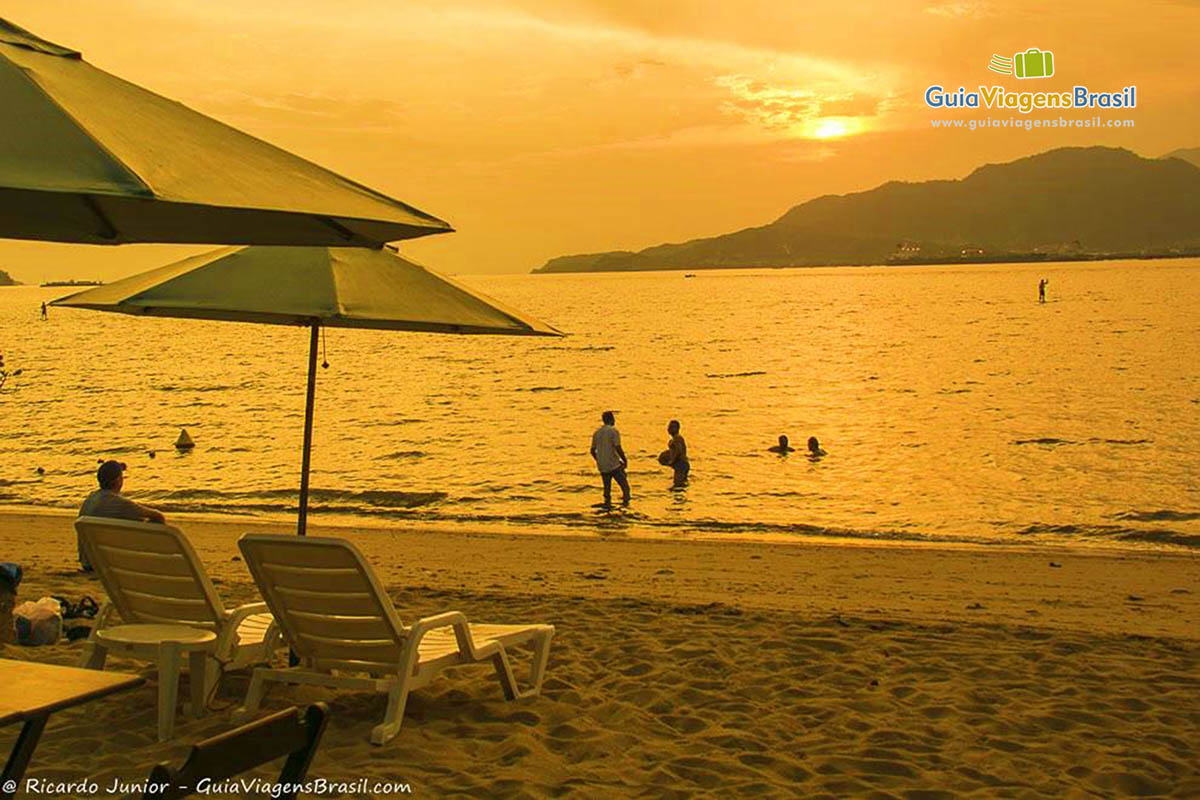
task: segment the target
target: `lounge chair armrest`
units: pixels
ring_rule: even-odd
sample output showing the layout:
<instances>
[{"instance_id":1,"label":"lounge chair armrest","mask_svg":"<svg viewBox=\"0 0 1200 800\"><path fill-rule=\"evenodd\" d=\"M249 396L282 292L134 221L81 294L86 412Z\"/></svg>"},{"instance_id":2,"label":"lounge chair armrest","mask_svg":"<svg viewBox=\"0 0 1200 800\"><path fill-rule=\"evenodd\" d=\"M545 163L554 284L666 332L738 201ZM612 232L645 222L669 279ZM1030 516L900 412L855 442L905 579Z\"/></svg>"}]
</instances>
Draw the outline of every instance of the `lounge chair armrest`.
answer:
<instances>
[{"instance_id":1,"label":"lounge chair armrest","mask_svg":"<svg viewBox=\"0 0 1200 800\"><path fill-rule=\"evenodd\" d=\"M468 621L462 612L450 611L419 619L409 627L409 634L419 640L430 630L446 627L454 627L460 624L466 626Z\"/></svg>"},{"instance_id":2,"label":"lounge chair armrest","mask_svg":"<svg viewBox=\"0 0 1200 800\"><path fill-rule=\"evenodd\" d=\"M450 611L417 620L408 630L409 637L414 645L419 645L420 641L428 631L439 628L452 627L461 652L474 659L485 657L493 647L480 648L475 645L466 616L462 612Z\"/></svg>"},{"instance_id":3,"label":"lounge chair armrest","mask_svg":"<svg viewBox=\"0 0 1200 800\"><path fill-rule=\"evenodd\" d=\"M252 615L270 612L266 603L262 601L243 605L226 612L225 620L216 644L215 653L218 660L225 661L231 658L234 647L237 641L237 631L242 622Z\"/></svg>"},{"instance_id":4,"label":"lounge chair armrest","mask_svg":"<svg viewBox=\"0 0 1200 800\"><path fill-rule=\"evenodd\" d=\"M243 605L228 612L228 623L235 628L242 622L249 617L256 614L269 613L269 608L266 603L261 601Z\"/></svg>"}]
</instances>

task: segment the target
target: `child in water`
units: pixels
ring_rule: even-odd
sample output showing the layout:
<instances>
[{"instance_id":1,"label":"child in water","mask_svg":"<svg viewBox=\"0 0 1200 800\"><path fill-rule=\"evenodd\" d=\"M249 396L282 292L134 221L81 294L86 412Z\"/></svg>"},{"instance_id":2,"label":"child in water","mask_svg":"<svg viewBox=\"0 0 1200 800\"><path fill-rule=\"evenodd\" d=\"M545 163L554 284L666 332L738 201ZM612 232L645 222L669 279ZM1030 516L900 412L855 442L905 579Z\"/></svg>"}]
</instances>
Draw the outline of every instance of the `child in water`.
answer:
<instances>
[{"instance_id":1,"label":"child in water","mask_svg":"<svg viewBox=\"0 0 1200 800\"><path fill-rule=\"evenodd\" d=\"M685 440L680 434L680 423L676 420L671 420L668 425L667 430L671 438L668 444L668 449L659 456L660 464L672 467L674 474L673 483L674 487L681 487L686 485L688 475L690 471L690 463L687 456L687 449Z\"/></svg>"},{"instance_id":2,"label":"child in water","mask_svg":"<svg viewBox=\"0 0 1200 800\"><path fill-rule=\"evenodd\" d=\"M813 460L816 460L828 454L824 449L822 449L816 436L810 436L807 443L808 451L808 457Z\"/></svg>"},{"instance_id":3,"label":"child in water","mask_svg":"<svg viewBox=\"0 0 1200 800\"><path fill-rule=\"evenodd\" d=\"M769 452L781 454L785 454L796 451L794 450L796 449L790 446L788 436L784 435L780 435L778 439L778 445L767 448Z\"/></svg>"}]
</instances>

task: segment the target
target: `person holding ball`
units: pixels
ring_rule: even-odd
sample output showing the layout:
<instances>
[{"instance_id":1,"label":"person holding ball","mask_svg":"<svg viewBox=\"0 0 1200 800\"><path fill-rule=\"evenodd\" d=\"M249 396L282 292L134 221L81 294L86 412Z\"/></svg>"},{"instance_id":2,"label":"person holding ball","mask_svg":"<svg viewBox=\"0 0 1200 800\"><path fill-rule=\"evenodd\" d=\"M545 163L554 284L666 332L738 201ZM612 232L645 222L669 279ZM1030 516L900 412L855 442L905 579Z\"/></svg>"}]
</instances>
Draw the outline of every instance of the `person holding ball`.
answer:
<instances>
[{"instance_id":1,"label":"person holding ball","mask_svg":"<svg viewBox=\"0 0 1200 800\"><path fill-rule=\"evenodd\" d=\"M688 459L686 442L680 434L680 423L676 420L671 420L668 425L667 430L670 437L668 448L659 455L659 464L672 467L674 473L673 486L678 488L686 485L690 467L690 463Z\"/></svg>"}]
</instances>

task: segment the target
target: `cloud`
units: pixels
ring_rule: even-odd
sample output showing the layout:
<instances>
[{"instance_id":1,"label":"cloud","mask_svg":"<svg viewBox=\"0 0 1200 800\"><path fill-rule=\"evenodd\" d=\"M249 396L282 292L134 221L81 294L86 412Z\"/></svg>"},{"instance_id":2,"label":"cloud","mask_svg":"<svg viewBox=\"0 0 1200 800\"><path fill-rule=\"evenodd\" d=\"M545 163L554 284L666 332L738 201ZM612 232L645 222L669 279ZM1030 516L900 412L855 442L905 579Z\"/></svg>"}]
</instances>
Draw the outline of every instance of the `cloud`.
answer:
<instances>
[{"instance_id":1,"label":"cloud","mask_svg":"<svg viewBox=\"0 0 1200 800\"><path fill-rule=\"evenodd\" d=\"M656 68L667 67L668 63L659 59L647 58L642 58L637 60L621 62L613 66L613 72L622 79L639 79L647 75L650 70Z\"/></svg>"},{"instance_id":2,"label":"cloud","mask_svg":"<svg viewBox=\"0 0 1200 800\"><path fill-rule=\"evenodd\" d=\"M979 19L994 16L995 12L987 2L973 2L969 0L949 0L951 1L929 6L924 8L925 13L951 19Z\"/></svg>"},{"instance_id":3,"label":"cloud","mask_svg":"<svg viewBox=\"0 0 1200 800\"><path fill-rule=\"evenodd\" d=\"M353 131L365 134L378 133L393 133L408 127L408 108L403 104L374 95L360 94L335 95L319 92L280 92L262 91L252 93L226 87L195 93L192 102L198 109L219 119L245 123L262 123L274 128L286 127L315 131Z\"/></svg>"},{"instance_id":4,"label":"cloud","mask_svg":"<svg viewBox=\"0 0 1200 800\"><path fill-rule=\"evenodd\" d=\"M203 99L210 112L292 128L341 129L357 120L367 129L435 130L461 152L491 149L502 159L515 152L541 152L559 145L586 147L611 142L678 142L682 148L712 138L710 129L727 125L738 142L754 128L776 138L795 138L796 125L825 115L866 116L873 96L895 89L900 78L894 66L821 52L817 43L798 42L786 47L730 40L719 29L648 30L614 19L582 18L555 11L533 12L509 5L513 0L455 0L396 4L379 0L354 0L355 14L333 6L297 0L305 13L281 14L282 0L235 4L213 0L221 8L222 28L245 32L272 31L262 46L232 48L228 60L237 67L220 76L188 75L169 89ZM204 31L202 42L213 36L214 14L183 0L161 0L155 12L184 18L175 25ZM748 76L758 93L741 96L721 76ZM243 97L212 97L241 91Z\"/></svg>"},{"instance_id":5,"label":"cloud","mask_svg":"<svg viewBox=\"0 0 1200 800\"><path fill-rule=\"evenodd\" d=\"M834 138L863 132L871 127L886 106L886 98L828 85L808 88L771 84L745 75L722 75L715 80L715 85L729 90L730 96L722 105L722 110L754 126L785 138Z\"/></svg>"},{"instance_id":6,"label":"cloud","mask_svg":"<svg viewBox=\"0 0 1200 800\"><path fill-rule=\"evenodd\" d=\"M880 113L884 105L884 98L877 97L861 94L851 94L841 97L831 97L821 102L820 109L820 115L825 116L873 117Z\"/></svg>"}]
</instances>

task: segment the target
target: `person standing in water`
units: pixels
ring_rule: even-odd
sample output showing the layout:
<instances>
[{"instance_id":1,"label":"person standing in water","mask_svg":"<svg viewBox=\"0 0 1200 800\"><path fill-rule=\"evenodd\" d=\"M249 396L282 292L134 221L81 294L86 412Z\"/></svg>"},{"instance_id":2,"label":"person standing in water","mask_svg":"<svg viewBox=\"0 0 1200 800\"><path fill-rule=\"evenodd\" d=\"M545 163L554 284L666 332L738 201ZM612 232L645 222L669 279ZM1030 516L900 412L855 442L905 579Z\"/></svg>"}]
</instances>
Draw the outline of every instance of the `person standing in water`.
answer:
<instances>
[{"instance_id":1,"label":"person standing in water","mask_svg":"<svg viewBox=\"0 0 1200 800\"><path fill-rule=\"evenodd\" d=\"M44 301L41 304L41 319L45 320L48 318L47 305Z\"/></svg>"},{"instance_id":2,"label":"person standing in water","mask_svg":"<svg viewBox=\"0 0 1200 800\"><path fill-rule=\"evenodd\" d=\"M628 505L631 497L630 487L626 475L627 458L621 446L620 434L615 427L615 416L613 411L605 411L602 415L602 426L593 433L590 452L602 477L604 506L611 507L611 485L614 479L623 492L622 504Z\"/></svg>"},{"instance_id":3,"label":"person standing in water","mask_svg":"<svg viewBox=\"0 0 1200 800\"><path fill-rule=\"evenodd\" d=\"M1038 295L1040 303L1046 303L1046 287L1048 283L1047 279L1043 278L1039 280L1038 287Z\"/></svg>"},{"instance_id":4,"label":"person standing in water","mask_svg":"<svg viewBox=\"0 0 1200 800\"><path fill-rule=\"evenodd\" d=\"M680 423L676 420L671 420L668 425L667 430L670 437L668 448L660 457L660 463L673 468L673 487L685 487L690 469L690 463L688 459L686 442L680 434Z\"/></svg>"}]
</instances>

